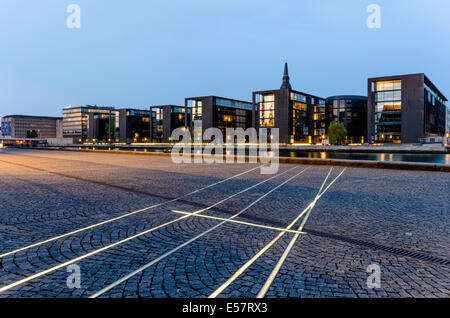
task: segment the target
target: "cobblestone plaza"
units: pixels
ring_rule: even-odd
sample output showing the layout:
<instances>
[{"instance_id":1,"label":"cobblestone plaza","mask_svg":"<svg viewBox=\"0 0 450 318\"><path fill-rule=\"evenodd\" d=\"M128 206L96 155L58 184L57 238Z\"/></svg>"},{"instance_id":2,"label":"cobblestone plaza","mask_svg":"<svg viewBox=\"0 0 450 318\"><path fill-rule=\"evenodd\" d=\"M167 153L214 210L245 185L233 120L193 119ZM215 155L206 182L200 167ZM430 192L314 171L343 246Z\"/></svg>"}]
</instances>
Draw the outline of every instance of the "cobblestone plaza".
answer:
<instances>
[{"instance_id":1,"label":"cobblestone plaza","mask_svg":"<svg viewBox=\"0 0 450 318\"><path fill-rule=\"evenodd\" d=\"M450 291L450 204L448 197L450 186L450 173L369 169L319 166L281 165L277 175L261 175L257 164L174 164L169 157L58 151L0 149L0 297L208 297L216 293L217 297L256 297L294 238L298 236L267 290L265 297L450 297ZM381 269L379 288L368 288L368 266L375 264ZM80 288L68 286L71 264L79 267ZM301 231L296 231L304 218L313 203L313 207ZM293 220L296 224L286 231Z\"/></svg>"}]
</instances>

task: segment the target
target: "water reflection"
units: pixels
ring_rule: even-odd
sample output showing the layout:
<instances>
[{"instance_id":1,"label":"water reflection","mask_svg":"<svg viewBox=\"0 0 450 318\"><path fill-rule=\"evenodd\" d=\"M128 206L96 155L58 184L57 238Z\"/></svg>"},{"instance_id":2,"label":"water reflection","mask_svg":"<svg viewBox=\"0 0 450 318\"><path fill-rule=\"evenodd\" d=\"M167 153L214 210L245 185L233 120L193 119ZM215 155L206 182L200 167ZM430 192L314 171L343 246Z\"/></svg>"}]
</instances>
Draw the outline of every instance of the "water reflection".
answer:
<instances>
[{"instance_id":1,"label":"water reflection","mask_svg":"<svg viewBox=\"0 0 450 318\"><path fill-rule=\"evenodd\" d=\"M335 152L317 152L295 151L286 151L280 150L280 157L294 157L318 159L333 159L356 160L382 161L391 162L417 162L428 163L445 164L450 165L450 154L412 154L390 153L357 153Z\"/></svg>"},{"instance_id":2,"label":"water reflection","mask_svg":"<svg viewBox=\"0 0 450 318\"><path fill-rule=\"evenodd\" d=\"M390 153L367 153L333 152L316 152L284 150L279 150L279 157L297 157L302 158L325 159L363 160L376 161L418 162L427 163L443 164L450 165L450 154L412 154ZM147 152L166 152L166 149L150 148L151 149L141 148L123 148L122 151ZM74 149L91 149L95 151L96 147L74 147ZM201 154L201 150L197 150L197 154ZM273 157L274 153L267 152ZM110 150L115 150L111 148L107 148ZM248 156L248 151L245 152Z\"/></svg>"}]
</instances>

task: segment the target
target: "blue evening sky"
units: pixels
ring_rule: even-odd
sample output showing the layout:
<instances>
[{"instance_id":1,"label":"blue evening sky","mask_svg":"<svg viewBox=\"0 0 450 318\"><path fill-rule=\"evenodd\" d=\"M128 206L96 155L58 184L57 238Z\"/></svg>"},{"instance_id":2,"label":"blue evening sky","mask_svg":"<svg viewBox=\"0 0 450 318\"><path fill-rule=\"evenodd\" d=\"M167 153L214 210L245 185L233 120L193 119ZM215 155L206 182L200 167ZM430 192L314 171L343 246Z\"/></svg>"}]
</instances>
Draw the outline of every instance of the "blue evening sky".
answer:
<instances>
[{"instance_id":1,"label":"blue evening sky","mask_svg":"<svg viewBox=\"0 0 450 318\"><path fill-rule=\"evenodd\" d=\"M367 94L367 77L424 72L446 96L450 96L450 0L322 0L318 1L290 0L34 0L0 0L0 116L11 114L24 114L61 116L62 106L91 104L141 108L161 104L183 104L186 96L217 95L251 101L251 91L279 88L285 59L289 62L291 82L294 89L324 97L341 94ZM67 29L66 24L66 8L71 2L81 6L81 29ZM366 7L373 3L380 4L382 11L382 29L368 29Z\"/></svg>"}]
</instances>

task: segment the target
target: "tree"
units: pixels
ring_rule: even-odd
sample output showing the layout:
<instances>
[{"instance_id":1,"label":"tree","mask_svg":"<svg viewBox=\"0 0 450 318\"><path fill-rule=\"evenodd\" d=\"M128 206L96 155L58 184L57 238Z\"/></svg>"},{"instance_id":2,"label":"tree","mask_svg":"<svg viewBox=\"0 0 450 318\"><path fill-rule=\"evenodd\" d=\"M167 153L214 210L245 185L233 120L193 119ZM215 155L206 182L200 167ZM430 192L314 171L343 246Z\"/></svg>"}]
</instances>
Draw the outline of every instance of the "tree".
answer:
<instances>
[{"instance_id":1,"label":"tree","mask_svg":"<svg viewBox=\"0 0 450 318\"><path fill-rule=\"evenodd\" d=\"M114 140L114 135L115 119L113 118L111 118L111 125L109 121L110 120L106 120L104 128L103 137L103 139L108 141L109 142L113 140Z\"/></svg>"},{"instance_id":2,"label":"tree","mask_svg":"<svg viewBox=\"0 0 450 318\"><path fill-rule=\"evenodd\" d=\"M37 132L34 130L28 130L26 134L26 138L37 138L38 136Z\"/></svg>"},{"instance_id":3,"label":"tree","mask_svg":"<svg viewBox=\"0 0 450 318\"><path fill-rule=\"evenodd\" d=\"M328 130L328 136L331 144L341 144L348 134L344 124L340 123L332 122L329 127Z\"/></svg>"}]
</instances>

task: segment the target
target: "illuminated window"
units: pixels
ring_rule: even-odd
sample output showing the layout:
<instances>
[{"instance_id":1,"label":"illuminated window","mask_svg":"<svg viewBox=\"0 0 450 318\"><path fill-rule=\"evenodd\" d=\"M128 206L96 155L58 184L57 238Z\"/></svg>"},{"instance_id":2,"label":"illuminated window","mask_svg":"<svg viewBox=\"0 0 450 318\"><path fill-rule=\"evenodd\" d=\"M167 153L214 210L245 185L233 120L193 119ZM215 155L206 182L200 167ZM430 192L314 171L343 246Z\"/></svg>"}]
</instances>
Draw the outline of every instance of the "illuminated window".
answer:
<instances>
[{"instance_id":1,"label":"illuminated window","mask_svg":"<svg viewBox=\"0 0 450 318\"><path fill-rule=\"evenodd\" d=\"M194 100L193 102L192 100L192 115L194 120L203 118L202 117L202 101L198 101Z\"/></svg>"},{"instance_id":2,"label":"illuminated window","mask_svg":"<svg viewBox=\"0 0 450 318\"><path fill-rule=\"evenodd\" d=\"M161 108L156 108L156 120L158 121L163 120L163 109Z\"/></svg>"},{"instance_id":3,"label":"illuminated window","mask_svg":"<svg viewBox=\"0 0 450 318\"><path fill-rule=\"evenodd\" d=\"M232 122L232 116L228 115L223 115L223 121L226 122Z\"/></svg>"},{"instance_id":4,"label":"illuminated window","mask_svg":"<svg viewBox=\"0 0 450 318\"><path fill-rule=\"evenodd\" d=\"M386 91L401 90L402 86L402 84L401 80L395 80L391 81L384 81L376 82L375 86L375 90L378 92L382 91Z\"/></svg>"},{"instance_id":5,"label":"illuminated window","mask_svg":"<svg viewBox=\"0 0 450 318\"><path fill-rule=\"evenodd\" d=\"M306 96L297 93L291 92L290 97L290 98L292 101L296 101L306 103Z\"/></svg>"},{"instance_id":6,"label":"illuminated window","mask_svg":"<svg viewBox=\"0 0 450 318\"><path fill-rule=\"evenodd\" d=\"M266 95L260 95L259 97L259 101L260 101L258 105L260 121L260 126L263 127L274 127L275 109L275 95L273 94L268 94Z\"/></svg>"},{"instance_id":7,"label":"illuminated window","mask_svg":"<svg viewBox=\"0 0 450 318\"><path fill-rule=\"evenodd\" d=\"M401 114L402 108L402 84L401 80L394 80L392 81L381 81L375 83L375 92L374 96L375 102L375 141L385 143L401 143L401 124L402 118Z\"/></svg>"},{"instance_id":8,"label":"illuminated window","mask_svg":"<svg viewBox=\"0 0 450 318\"><path fill-rule=\"evenodd\" d=\"M306 113L307 109L307 104L302 103L298 102L294 102L293 105L293 109L296 110L305 111Z\"/></svg>"}]
</instances>

